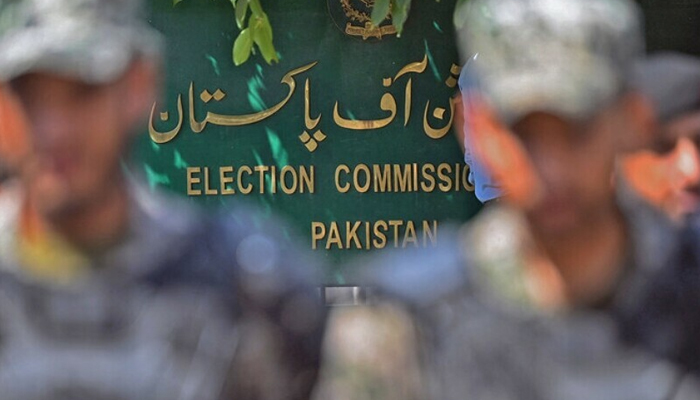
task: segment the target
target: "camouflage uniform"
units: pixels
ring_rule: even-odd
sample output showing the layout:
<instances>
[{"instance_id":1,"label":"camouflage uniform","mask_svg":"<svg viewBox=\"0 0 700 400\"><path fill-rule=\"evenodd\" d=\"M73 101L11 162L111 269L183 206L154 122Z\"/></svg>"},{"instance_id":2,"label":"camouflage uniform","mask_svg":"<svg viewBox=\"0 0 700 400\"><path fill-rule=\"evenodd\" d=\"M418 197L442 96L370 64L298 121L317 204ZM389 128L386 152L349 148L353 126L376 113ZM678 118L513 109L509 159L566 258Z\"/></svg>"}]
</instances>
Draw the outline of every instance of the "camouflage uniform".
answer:
<instances>
[{"instance_id":1,"label":"camouflage uniform","mask_svg":"<svg viewBox=\"0 0 700 400\"><path fill-rule=\"evenodd\" d=\"M82 254L78 262L82 269L68 279L46 279L26 267L27 250L20 234L24 197L23 188L10 181L0 195L0 398L9 400L110 399L271 399L306 399L315 383L325 316L316 287L313 263L303 258L280 234L284 229L277 221L264 222L252 211L238 206L233 212L212 216L204 213L183 202L155 193L138 183L129 184L129 230L119 243L99 252ZM0 1L0 78L9 80L31 70L75 77L90 84L107 83L120 76L136 56L158 59L161 37L142 21L139 1L123 0ZM44 253L47 268L65 261Z\"/></svg>"},{"instance_id":2,"label":"camouflage uniform","mask_svg":"<svg viewBox=\"0 0 700 400\"><path fill-rule=\"evenodd\" d=\"M697 314L700 306L700 249L697 245L700 241L700 215L696 212L690 216L681 230L679 250L670 264L653 276L654 283L645 294L637 300L637 312L622 315L623 336L627 341L641 344L655 353L676 362L695 375L700 375L700 342L697 338L700 334L700 319Z\"/></svg>"},{"instance_id":3,"label":"camouflage uniform","mask_svg":"<svg viewBox=\"0 0 700 400\"><path fill-rule=\"evenodd\" d=\"M687 313L696 304L692 296L674 291L685 286L670 286L660 281L671 269L676 282L684 278L674 266L683 265L691 271L698 268L685 254L678 231L669 220L618 183L617 207L623 216L628 234L624 258L615 270L621 272L609 295L594 304L580 306L543 301L543 295L557 295L532 278L533 264L546 261L531 236L524 214L501 203L487 207L461 229L441 230L438 247L387 255L362 264L374 284L377 295L369 306L334 310L330 320L329 339L319 399L367 398L456 400L460 399L539 400L584 399L700 399L700 381L670 354L684 347L681 331L690 332L678 319L679 313L663 314L688 299ZM626 76L641 48L637 10L630 2L609 0L473 0L466 3L461 36L470 45L466 54L479 54L473 66L486 100L509 125L535 110L586 121L627 89ZM344 333L341 323L355 323L355 332ZM667 298L677 296L666 303L657 297L662 290Z\"/></svg>"},{"instance_id":4,"label":"camouflage uniform","mask_svg":"<svg viewBox=\"0 0 700 400\"><path fill-rule=\"evenodd\" d=\"M0 198L0 390L3 399L174 399L307 399L316 377L324 316L307 261L276 234L280 225L256 220L252 211L243 209L213 218L175 200L151 194L146 188L132 187L131 228L128 236L119 246L89 257L89 272L67 282L48 281L27 273L18 261L18 221L22 197L16 187L7 187Z\"/></svg>"},{"instance_id":5,"label":"camouflage uniform","mask_svg":"<svg viewBox=\"0 0 700 400\"><path fill-rule=\"evenodd\" d=\"M679 279L697 280L697 275L675 275L672 290L660 281L682 256L678 230L659 212L637 199L631 198L623 209L632 233L623 276L612 296L596 307L559 310L542 308L533 300L524 269L533 249L521 214L505 205L488 206L477 218L460 229L444 230L437 248L383 256L362 267L372 272L376 295L372 305L334 310L331 316L319 399L538 399L700 399L700 380L685 367L670 359L690 338L679 335L691 322L678 317L691 316L691 304L679 310L678 294L694 306L693 297L680 295ZM661 285L665 290L663 300L658 296ZM686 361L693 356L682 354Z\"/></svg>"}]
</instances>

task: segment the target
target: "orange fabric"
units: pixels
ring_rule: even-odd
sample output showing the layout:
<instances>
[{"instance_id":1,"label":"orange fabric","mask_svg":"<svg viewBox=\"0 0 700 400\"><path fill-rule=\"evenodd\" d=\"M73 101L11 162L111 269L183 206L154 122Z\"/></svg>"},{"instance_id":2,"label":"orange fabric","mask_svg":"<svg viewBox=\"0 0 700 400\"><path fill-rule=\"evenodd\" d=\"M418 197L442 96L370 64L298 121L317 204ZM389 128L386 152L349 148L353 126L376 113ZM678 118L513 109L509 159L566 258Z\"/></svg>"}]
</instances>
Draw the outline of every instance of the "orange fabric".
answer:
<instances>
[{"instance_id":1,"label":"orange fabric","mask_svg":"<svg viewBox=\"0 0 700 400\"><path fill-rule=\"evenodd\" d=\"M18 103L4 87L0 84L0 158L6 164L11 167L16 167L28 153L29 149L29 144L28 125L21 109Z\"/></svg>"},{"instance_id":2,"label":"orange fabric","mask_svg":"<svg viewBox=\"0 0 700 400\"><path fill-rule=\"evenodd\" d=\"M657 154L651 151L645 150L628 156L624 158L621 165L623 173L630 186L652 204L661 207L672 192L670 181L667 177L667 162L666 157Z\"/></svg>"},{"instance_id":3,"label":"orange fabric","mask_svg":"<svg viewBox=\"0 0 700 400\"><path fill-rule=\"evenodd\" d=\"M504 189L506 200L521 208L527 208L533 205L540 193L540 184L525 150L520 142L499 120L491 108L476 96L472 95L468 101L467 111L470 115L466 119L470 125L473 139L473 149L479 156L494 178Z\"/></svg>"},{"instance_id":4,"label":"orange fabric","mask_svg":"<svg viewBox=\"0 0 700 400\"><path fill-rule=\"evenodd\" d=\"M20 264L25 272L35 278L59 284L67 284L84 275L89 271L89 261L87 257L57 234L47 227L35 209L29 203L25 202L20 216L17 243L17 253Z\"/></svg>"},{"instance_id":5,"label":"orange fabric","mask_svg":"<svg viewBox=\"0 0 700 400\"><path fill-rule=\"evenodd\" d=\"M652 204L663 209L673 217L679 217L694 210L686 209L688 205L683 203L682 192L687 189L698 185L700 181L700 156L694 144L687 138L682 137L678 140L673 150L667 154L660 155L650 151L642 151L625 157L622 162L622 172L632 188L638 192Z\"/></svg>"}]
</instances>

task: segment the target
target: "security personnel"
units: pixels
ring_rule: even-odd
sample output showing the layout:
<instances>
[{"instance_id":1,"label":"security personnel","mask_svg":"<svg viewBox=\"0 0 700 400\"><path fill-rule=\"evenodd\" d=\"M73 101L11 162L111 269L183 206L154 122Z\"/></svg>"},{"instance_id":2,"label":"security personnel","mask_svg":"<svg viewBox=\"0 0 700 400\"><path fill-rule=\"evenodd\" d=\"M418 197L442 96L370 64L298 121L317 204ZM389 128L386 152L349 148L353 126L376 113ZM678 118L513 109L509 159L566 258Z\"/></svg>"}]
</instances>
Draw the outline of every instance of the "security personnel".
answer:
<instances>
[{"instance_id":1,"label":"security personnel","mask_svg":"<svg viewBox=\"0 0 700 400\"><path fill-rule=\"evenodd\" d=\"M661 52L648 57L635 68L634 85L650 99L654 110L656 125L650 148L625 157L622 163L624 179L649 202L671 217L674 222L682 227L681 248L674 261L654 277L654 285L637 303L638 312L628 312L622 315L623 337L630 341L641 343L658 354L675 361L696 374L700 374L700 343L697 339L700 331L700 276L700 202L700 59L694 56L672 52Z\"/></svg>"},{"instance_id":2,"label":"security personnel","mask_svg":"<svg viewBox=\"0 0 700 400\"><path fill-rule=\"evenodd\" d=\"M456 14L464 21L458 34L465 45L463 54L479 54L473 68L481 90L465 99L475 151L492 174L507 189L501 202L485 209L463 228L441 235L437 248L382 256L365 266L377 287L378 297L367 307L339 310L331 319L321 398L358 398L423 399L447 400L466 399L700 399L700 387L696 377L671 358L628 332L635 330L656 332L668 342L679 340L641 307L657 288L659 275L680 258L680 235L664 215L613 181L617 155L647 143L654 111L648 99L630 89L629 81L633 64L641 55L640 15L633 2L624 0L472 0ZM340 328L351 322L359 328L346 333Z\"/></svg>"},{"instance_id":3,"label":"security personnel","mask_svg":"<svg viewBox=\"0 0 700 400\"><path fill-rule=\"evenodd\" d=\"M147 25L138 0L3 0L0 4L0 79L7 83L27 114L29 150L14 181L6 184L0 194L0 394L3 399L169 399L307 399L316 378L324 316L308 261L278 237L279 223L259 221L255 213L241 208L212 217L184 203L152 191L126 176L122 163L133 133L140 126L155 99L162 37Z\"/></svg>"},{"instance_id":4,"label":"security personnel","mask_svg":"<svg viewBox=\"0 0 700 400\"><path fill-rule=\"evenodd\" d=\"M657 128L653 136L650 148L626 156L622 162L623 174L628 183L651 203L661 208L678 223L683 223L685 217L698 209L700 204L700 59L694 56L673 52L662 52L651 55L635 68L634 86L650 99L653 106Z\"/></svg>"}]
</instances>

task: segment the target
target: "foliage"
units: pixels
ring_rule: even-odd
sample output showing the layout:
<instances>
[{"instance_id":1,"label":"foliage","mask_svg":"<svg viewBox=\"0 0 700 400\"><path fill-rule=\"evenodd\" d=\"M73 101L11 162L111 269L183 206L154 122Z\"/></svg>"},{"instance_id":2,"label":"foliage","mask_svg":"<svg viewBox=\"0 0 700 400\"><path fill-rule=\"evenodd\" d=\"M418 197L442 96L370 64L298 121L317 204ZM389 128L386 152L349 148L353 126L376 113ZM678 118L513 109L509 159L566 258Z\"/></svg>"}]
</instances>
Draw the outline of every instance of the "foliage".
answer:
<instances>
[{"instance_id":1,"label":"foliage","mask_svg":"<svg viewBox=\"0 0 700 400\"><path fill-rule=\"evenodd\" d=\"M240 32L234 43L232 51L232 58L235 65L239 66L248 60L251 54L256 54L255 46L268 64L279 61L273 42L273 31L267 15L264 11L259 0L230 0L235 12L235 19ZM397 36L400 37L409 13L412 0L375 0L371 17L373 25L377 26L389 16L397 32ZM457 6L468 1L469 0L457 0ZM173 0L173 5L176 5L183 0Z\"/></svg>"},{"instance_id":2,"label":"foliage","mask_svg":"<svg viewBox=\"0 0 700 400\"><path fill-rule=\"evenodd\" d=\"M404 25L409 13L412 0L375 0L372 15L372 23L376 26L380 24L385 19L390 15L392 19L392 23L396 29L398 37L400 37L403 30ZM456 0L456 7L466 2L469 0ZM440 0L436 0L436 2L440 2Z\"/></svg>"},{"instance_id":3,"label":"foliage","mask_svg":"<svg viewBox=\"0 0 700 400\"><path fill-rule=\"evenodd\" d=\"M230 0L234 8L235 12L237 26L241 31L234 43L232 56L235 65L240 65L246 61L255 50L253 46L255 44L267 63L278 62L277 53L273 43L273 32L267 15L263 10L259 0Z\"/></svg>"},{"instance_id":4,"label":"foliage","mask_svg":"<svg viewBox=\"0 0 700 400\"><path fill-rule=\"evenodd\" d=\"M411 6L411 0L375 0L372 15L372 24L377 26L391 14L392 22L397 31L397 36L400 37Z\"/></svg>"},{"instance_id":5,"label":"foliage","mask_svg":"<svg viewBox=\"0 0 700 400\"><path fill-rule=\"evenodd\" d=\"M236 24L240 32L234 43L232 51L232 57L233 61L236 66L241 65L249 59L250 55L256 53L254 44L268 64L279 61L276 50L273 43L273 33L271 25L267 15L264 11L259 0L229 0L234 8ZM183 0L173 0L173 7L182 1Z\"/></svg>"}]
</instances>

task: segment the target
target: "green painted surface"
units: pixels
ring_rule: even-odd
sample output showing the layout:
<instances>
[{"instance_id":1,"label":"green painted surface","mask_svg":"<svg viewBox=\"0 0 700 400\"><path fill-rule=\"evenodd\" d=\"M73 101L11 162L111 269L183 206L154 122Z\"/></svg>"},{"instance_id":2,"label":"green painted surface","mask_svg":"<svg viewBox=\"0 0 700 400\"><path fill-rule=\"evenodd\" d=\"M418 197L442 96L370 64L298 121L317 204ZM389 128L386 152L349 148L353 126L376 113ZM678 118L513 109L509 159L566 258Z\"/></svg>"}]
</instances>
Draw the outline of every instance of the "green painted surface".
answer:
<instances>
[{"instance_id":1,"label":"green painted surface","mask_svg":"<svg viewBox=\"0 0 700 400\"><path fill-rule=\"evenodd\" d=\"M163 133L174 128L178 120L177 99L182 95L183 123L176 137L167 143L156 144L145 134L136 143L136 165L153 186L161 186L186 196L188 167L209 168L210 189L220 191L219 167L232 165L234 180L240 166L276 166L278 175L283 165L315 167L315 193L283 194L277 178L277 193L273 194L271 176L264 177L264 194L259 194L258 174L246 178L256 189L250 194L189 196L193 201L216 207L234 199L260 204L263 210L274 210L286 216L299 231L302 246L312 248L311 222L316 221L328 226L334 220L345 231L346 221L415 221L418 229L424 220L439 220L438 231L448 221L463 221L478 211L478 203L472 193L462 187L445 193L438 188L431 192L339 192L334 181L337 165L378 165L401 165L417 163L419 172L423 165L449 163L453 169L463 161L451 130L441 139L431 139L424 131L424 111L429 100L428 122L435 128L445 127L450 119L449 99L457 91L446 84L458 59L451 30L454 1L415 1L401 38L392 35L366 41L345 34L331 16L330 8L340 20L336 5L318 0L293 0L266 4L281 62L269 67L258 53L240 67L235 67L231 59L231 46L238 33L231 4L223 0L186 0L173 7L170 0L154 0L151 22L168 38L164 97L156 106L153 120L155 129ZM289 86L280 82L286 73L313 62L318 64L294 77L296 87L290 98L278 112L263 121L241 126L220 126L211 122L198 134L190 126L188 90L192 82L196 120L201 122L209 112L232 116L255 113L275 106L289 94ZM327 283L343 283L347 273L341 265L353 257L367 252L363 224L358 233L362 248L340 249L337 244L326 250L327 240L317 241L318 253L329 263ZM348 119L383 119L391 113L380 108L380 101L388 92L396 101L395 119L384 128L372 130L354 130L341 127L334 121L334 106L337 101L340 115ZM309 117L321 119L309 135L321 130L326 137L312 153L299 136L305 131L305 81L309 79ZM428 62L423 73L408 73L383 87L383 79L395 76L407 64L421 61L427 57ZM206 89L212 96L218 88L226 94L222 100L203 102L199 94ZM409 120L405 127L405 89L410 78L412 89ZM446 109L441 121L432 115L436 106ZM393 247L392 232L387 232L387 247ZM400 229L399 248L405 236L405 229ZM341 232L343 248L346 244L346 232ZM168 118L161 120L160 113L168 111ZM419 242L424 239L419 230L416 234ZM235 180L229 186L238 192ZM204 184L193 186L204 192ZM342 175L342 185L349 179Z\"/></svg>"}]
</instances>

